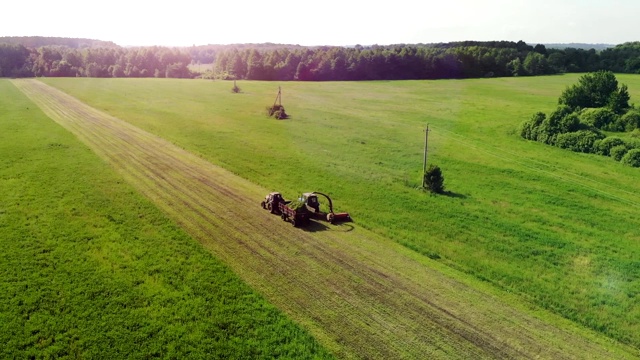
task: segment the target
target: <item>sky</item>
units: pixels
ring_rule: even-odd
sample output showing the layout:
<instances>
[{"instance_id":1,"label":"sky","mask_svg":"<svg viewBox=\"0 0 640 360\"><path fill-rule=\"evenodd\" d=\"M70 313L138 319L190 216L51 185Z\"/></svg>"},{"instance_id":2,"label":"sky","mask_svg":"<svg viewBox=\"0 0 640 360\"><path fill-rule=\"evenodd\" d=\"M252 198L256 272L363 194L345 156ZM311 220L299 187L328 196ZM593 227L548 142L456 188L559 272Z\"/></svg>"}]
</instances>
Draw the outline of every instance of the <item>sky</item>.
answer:
<instances>
[{"instance_id":1,"label":"sky","mask_svg":"<svg viewBox=\"0 0 640 360\"><path fill-rule=\"evenodd\" d=\"M184 46L214 44L257 43L269 42L283 44L348 46L353 45L432 43L469 40L484 41L495 40L524 41L528 43L566 43L617 44L630 41L640 41L640 28L636 24L640 9L640 0L540 0L536 1L508 0L398 0L382 1L323 0L301 1L284 0L274 1L240 0L179 1L113 0L98 3L84 0L64 0L50 1L34 0L30 1L11 1L3 5L0 23L0 36L43 36L87 38L114 42L122 46Z\"/></svg>"}]
</instances>

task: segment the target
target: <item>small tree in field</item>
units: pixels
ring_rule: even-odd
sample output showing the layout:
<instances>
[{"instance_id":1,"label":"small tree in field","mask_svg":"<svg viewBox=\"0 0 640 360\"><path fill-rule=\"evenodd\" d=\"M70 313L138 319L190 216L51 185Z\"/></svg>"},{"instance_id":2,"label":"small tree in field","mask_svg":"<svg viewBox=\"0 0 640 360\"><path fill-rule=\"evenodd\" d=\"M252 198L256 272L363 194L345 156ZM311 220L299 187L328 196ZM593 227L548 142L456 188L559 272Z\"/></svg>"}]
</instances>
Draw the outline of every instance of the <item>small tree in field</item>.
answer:
<instances>
[{"instance_id":1,"label":"small tree in field","mask_svg":"<svg viewBox=\"0 0 640 360\"><path fill-rule=\"evenodd\" d=\"M444 192L444 178L441 169L436 165L430 165L426 172L424 174L424 184L425 188L431 192L440 194Z\"/></svg>"}]
</instances>

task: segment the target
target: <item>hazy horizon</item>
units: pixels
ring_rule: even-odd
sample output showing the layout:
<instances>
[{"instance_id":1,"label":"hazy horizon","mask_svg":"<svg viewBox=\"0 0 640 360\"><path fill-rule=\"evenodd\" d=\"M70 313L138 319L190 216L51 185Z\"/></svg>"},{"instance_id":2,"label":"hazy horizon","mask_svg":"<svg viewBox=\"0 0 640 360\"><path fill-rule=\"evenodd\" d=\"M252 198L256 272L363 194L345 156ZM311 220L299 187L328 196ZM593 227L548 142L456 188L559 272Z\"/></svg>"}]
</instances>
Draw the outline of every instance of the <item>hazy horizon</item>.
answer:
<instances>
[{"instance_id":1,"label":"hazy horizon","mask_svg":"<svg viewBox=\"0 0 640 360\"><path fill-rule=\"evenodd\" d=\"M640 39L634 18L640 11L640 2L625 0L599 1L583 1L573 0L557 1L543 0L536 2L496 0L485 1L455 0L444 3L427 1L422 3L405 0L394 1L392 6L375 4L366 6L350 1L327 0L321 4L303 4L289 0L284 0L279 3L251 1L243 3L206 3L192 2L183 7L159 5L151 2L129 2L115 0L103 7L92 7L78 0L63 0L53 3L36 0L35 4L14 2L4 5L6 17L0 25L0 36L43 36L93 39L113 42L122 46L183 46L217 44L269 43L311 46L337 46L433 43L471 40L476 41L524 41L528 43L555 44L576 43L613 45Z\"/></svg>"}]
</instances>

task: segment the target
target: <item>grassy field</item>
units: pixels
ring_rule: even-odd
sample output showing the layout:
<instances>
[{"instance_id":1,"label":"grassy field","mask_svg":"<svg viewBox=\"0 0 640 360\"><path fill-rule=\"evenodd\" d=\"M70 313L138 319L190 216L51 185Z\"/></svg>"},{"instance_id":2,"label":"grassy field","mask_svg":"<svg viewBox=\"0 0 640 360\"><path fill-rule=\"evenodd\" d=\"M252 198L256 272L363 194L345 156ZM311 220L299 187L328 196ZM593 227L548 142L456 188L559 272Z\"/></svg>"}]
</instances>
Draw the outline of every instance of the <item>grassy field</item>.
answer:
<instances>
[{"instance_id":1,"label":"grassy field","mask_svg":"<svg viewBox=\"0 0 640 360\"><path fill-rule=\"evenodd\" d=\"M0 80L0 240L0 358L202 358L328 358L332 357L313 338L252 290L228 269L136 191L72 134L50 120L8 80Z\"/></svg>"},{"instance_id":2,"label":"grassy field","mask_svg":"<svg viewBox=\"0 0 640 360\"><path fill-rule=\"evenodd\" d=\"M282 83L241 82L242 94L232 94L229 82L162 80L142 80L48 79L44 80L91 105L160 136L265 188L281 191L287 198L312 189L332 194L337 210L350 211L358 224L455 269L459 269L532 303L634 347L640 347L640 307L637 300L640 293L639 197L638 170L622 166L609 158L573 153L520 139L516 134L518 125L536 111L552 111L562 89L578 80L576 75L550 77L448 81L419 81L339 83ZM433 197L415 190L421 170L423 131L426 122L431 126L429 160L442 168L451 196ZM278 84L283 86L283 103L292 119L287 121L268 120L262 112L275 98ZM619 76L619 80L629 86L632 102L640 99L640 76Z\"/></svg>"},{"instance_id":3,"label":"grassy field","mask_svg":"<svg viewBox=\"0 0 640 360\"><path fill-rule=\"evenodd\" d=\"M208 250L226 263L244 280L292 318L306 328L325 346L340 358L407 358L428 357L434 359L465 358L534 358L547 359L570 358L631 358L634 351L547 312L524 306L520 300L415 252L353 224L331 227L316 222L304 232L284 223L260 208L256 202L267 190L204 160L156 136L89 106L58 90L35 80L14 80L14 84L52 119L75 135L115 169L129 183L164 211Z\"/></svg>"}]
</instances>

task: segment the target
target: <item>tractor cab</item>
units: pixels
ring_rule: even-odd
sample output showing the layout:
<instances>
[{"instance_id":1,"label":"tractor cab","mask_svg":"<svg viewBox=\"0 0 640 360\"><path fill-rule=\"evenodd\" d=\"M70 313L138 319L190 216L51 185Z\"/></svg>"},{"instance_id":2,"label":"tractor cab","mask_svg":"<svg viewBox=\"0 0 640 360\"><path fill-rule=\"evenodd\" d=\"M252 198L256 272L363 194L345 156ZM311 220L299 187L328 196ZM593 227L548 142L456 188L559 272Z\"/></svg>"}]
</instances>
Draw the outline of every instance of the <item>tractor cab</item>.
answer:
<instances>
[{"instance_id":1,"label":"tractor cab","mask_svg":"<svg viewBox=\"0 0 640 360\"><path fill-rule=\"evenodd\" d=\"M267 197L267 202L270 203L277 203L282 201L283 200L282 195L278 192L271 192Z\"/></svg>"},{"instance_id":2,"label":"tractor cab","mask_svg":"<svg viewBox=\"0 0 640 360\"><path fill-rule=\"evenodd\" d=\"M312 212L317 213L320 211L320 206L317 195L314 193L303 193L300 199L306 206L308 210Z\"/></svg>"},{"instance_id":3,"label":"tractor cab","mask_svg":"<svg viewBox=\"0 0 640 360\"><path fill-rule=\"evenodd\" d=\"M264 209L268 209L272 213L277 213L279 210L279 203L284 202L284 200L280 192L272 192L267 195L261 205Z\"/></svg>"}]
</instances>

